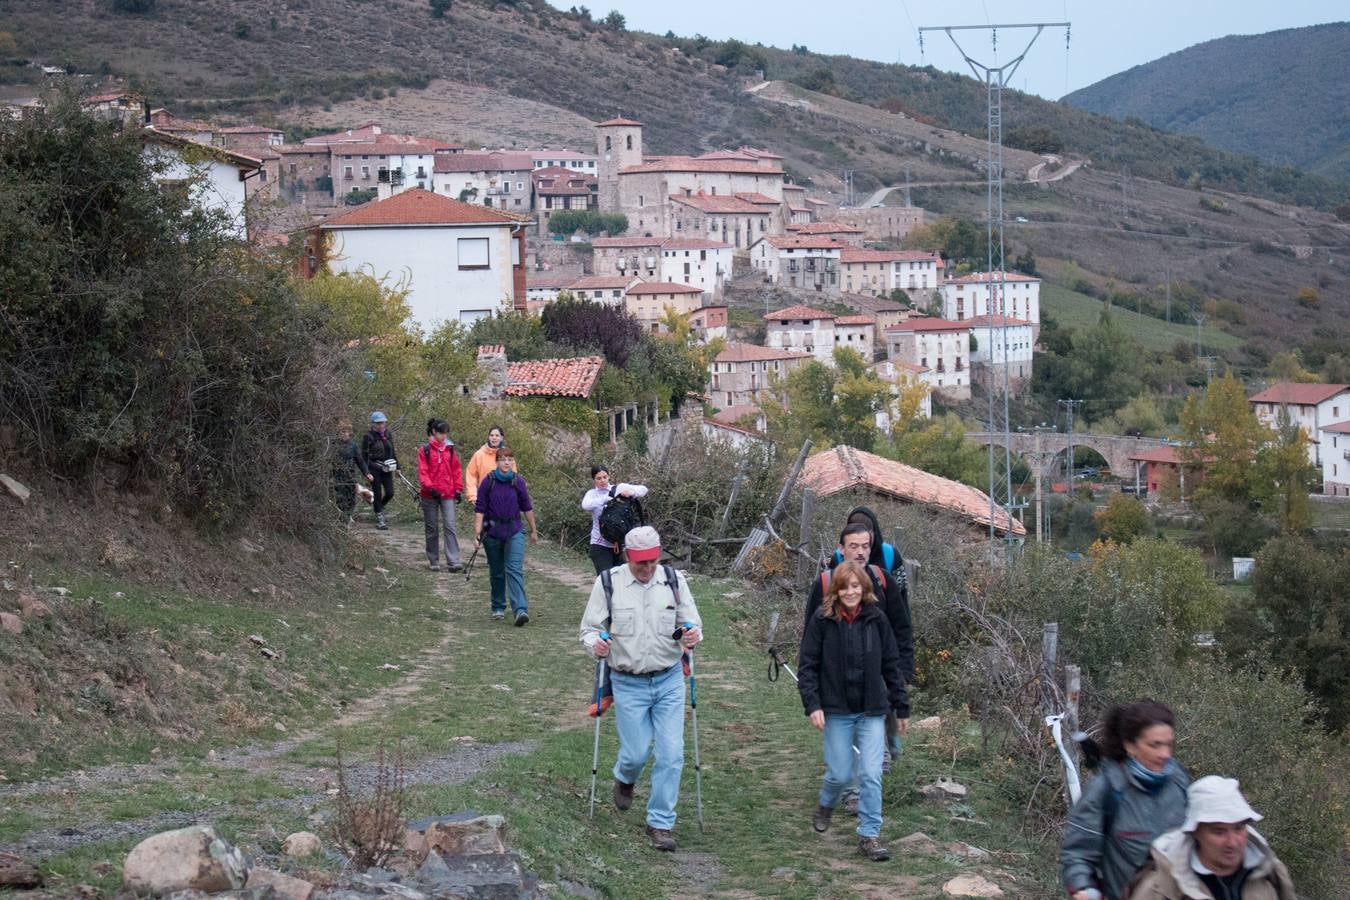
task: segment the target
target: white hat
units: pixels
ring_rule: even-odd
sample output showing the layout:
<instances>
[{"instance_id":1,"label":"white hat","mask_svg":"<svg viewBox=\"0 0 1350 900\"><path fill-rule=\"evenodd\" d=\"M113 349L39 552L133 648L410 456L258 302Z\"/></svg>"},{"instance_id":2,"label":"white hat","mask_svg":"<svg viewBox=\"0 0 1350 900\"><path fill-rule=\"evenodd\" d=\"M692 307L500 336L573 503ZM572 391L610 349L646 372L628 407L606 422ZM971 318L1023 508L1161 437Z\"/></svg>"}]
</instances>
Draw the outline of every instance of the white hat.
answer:
<instances>
[{"instance_id":1,"label":"white hat","mask_svg":"<svg viewBox=\"0 0 1350 900\"><path fill-rule=\"evenodd\" d=\"M652 526L639 526L629 531L624 540L624 549L630 561L642 561L656 559L660 554L660 538L658 533Z\"/></svg>"},{"instance_id":2,"label":"white hat","mask_svg":"<svg viewBox=\"0 0 1350 900\"><path fill-rule=\"evenodd\" d=\"M1219 776L1205 776L1192 783L1188 789L1188 806L1186 819L1181 830L1192 834L1200 823L1233 824L1260 821L1263 817L1249 806L1239 789L1239 781Z\"/></svg>"}]
</instances>

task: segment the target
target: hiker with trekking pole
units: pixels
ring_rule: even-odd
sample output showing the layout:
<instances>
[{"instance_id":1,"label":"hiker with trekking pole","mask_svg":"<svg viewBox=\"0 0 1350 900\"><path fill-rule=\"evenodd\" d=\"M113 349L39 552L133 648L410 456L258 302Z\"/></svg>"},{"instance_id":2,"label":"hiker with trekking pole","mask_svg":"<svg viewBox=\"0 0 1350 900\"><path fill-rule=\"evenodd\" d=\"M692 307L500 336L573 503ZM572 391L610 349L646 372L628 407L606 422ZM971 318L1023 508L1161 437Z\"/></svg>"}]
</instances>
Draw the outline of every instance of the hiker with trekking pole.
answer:
<instances>
[{"instance_id":1,"label":"hiker with trekking pole","mask_svg":"<svg viewBox=\"0 0 1350 900\"><path fill-rule=\"evenodd\" d=\"M1089 761L1102 757L1098 773L1069 812L1060 857L1063 883L1073 900L1121 900L1126 886L1149 857L1150 846L1157 836L1181 826L1186 819L1189 773L1174 759L1175 733L1173 712L1166 706L1150 699L1110 708L1102 725L1100 750L1094 742L1085 742L1084 749Z\"/></svg>"},{"instance_id":2,"label":"hiker with trekking pole","mask_svg":"<svg viewBox=\"0 0 1350 900\"><path fill-rule=\"evenodd\" d=\"M701 619L685 577L671 566L657 564L662 549L656 529L643 525L626 534L627 564L602 571L597 577L578 631L584 648L609 669L612 678L614 715L620 747L613 771L613 802L623 812L632 806L634 789L648 761L652 761L651 788L646 811L646 832L653 849L672 852L677 846L673 836L680 780L684 764L684 675L690 677L690 699L694 707L696 802L701 826L701 761L698 756L694 647L702 640ZM597 702L605 668L597 666Z\"/></svg>"},{"instance_id":3,"label":"hiker with trekking pole","mask_svg":"<svg viewBox=\"0 0 1350 900\"><path fill-rule=\"evenodd\" d=\"M497 466L479 483L475 505L475 534L477 543L482 546L489 565L490 579L491 617L495 621L503 621L509 594L514 626L521 627L529 622L528 603L525 590L523 569L526 539L524 528L528 523L530 531L529 543L538 544L539 536L531 499L524 479L515 472L515 454L509 447L503 446L496 451Z\"/></svg>"},{"instance_id":4,"label":"hiker with trekking pole","mask_svg":"<svg viewBox=\"0 0 1350 900\"><path fill-rule=\"evenodd\" d=\"M450 573L461 572L461 554L456 532L456 508L463 495L464 483L460 462L453 441L448 438L449 425L444 419L434 418L427 423L428 441L418 450L417 461L418 480L421 485L418 499L424 520L425 548L430 571L440 572L439 546L443 541L445 558Z\"/></svg>"},{"instance_id":5,"label":"hiker with trekking pole","mask_svg":"<svg viewBox=\"0 0 1350 900\"><path fill-rule=\"evenodd\" d=\"M813 829L821 834L830 828L834 808L856 775L859 782L858 823L859 853L871 861L889 860L889 850L879 842L881 823L881 771L885 745L885 716L894 711L902 737L908 729L909 706L900 653L890 623L879 609L868 573L859 563L847 561L837 566L818 607L809 617L799 651L798 687L805 711L812 725L823 733L823 752L826 768L816 808L811 817Z\"/></svg>"},{"instance_id":6,"label":"hiker with trekking pole","mask_svg":"<svg viewBox=\"0 0 1350 900\"><path fill-rule=\"evenodd\" d=\"M394 497L394 476L399 468L392 435L388 429L388 419L385 413L377 410L370 415L370 430L363 436L361 449L363 457L366 461L374 495L373 502L377 530L387 530L388 526L385 517L384 510Z\"/></svg>"},{"instance_id":7,"label":"hiker with trekking pole","mask_svg":"<svg viewBox=\"0 0 1350 900\"><path fill-rule=\"evenodd\" d=\"M623 537L632 529L646 523L640 499L648 494L648 487L638 484L612 483L607 467L598 465L591 468L593 487L582 496L580 507L591 515L592 523L589 546L589 554L597 575L606 569L613 568L622 562Z\"/></svg>"}]
</instances>

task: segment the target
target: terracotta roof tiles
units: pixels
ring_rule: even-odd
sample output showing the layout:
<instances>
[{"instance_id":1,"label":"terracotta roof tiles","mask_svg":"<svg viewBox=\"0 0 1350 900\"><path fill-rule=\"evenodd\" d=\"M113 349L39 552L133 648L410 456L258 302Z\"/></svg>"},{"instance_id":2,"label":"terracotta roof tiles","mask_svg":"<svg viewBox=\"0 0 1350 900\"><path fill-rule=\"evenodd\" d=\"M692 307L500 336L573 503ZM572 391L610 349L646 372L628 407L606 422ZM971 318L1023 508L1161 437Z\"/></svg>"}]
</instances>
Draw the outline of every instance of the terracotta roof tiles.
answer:
<instances>
[{"instance_id":1,"label":"terracotta roof tiles","mask_svg":"<svg viewBox=\"0 0 1350 900\"><path fill-rule=\"evenodd\" d=\"M789 226L789 230L795 233L805 235L814 235L840 233L864 234L866 230L857 226L841 222L815 222L793 225Z\"/></svg>"},{"instance_id":2,"label":"terracotta roof tiles","mask_svg":"<svg viewBox=\"0 0 1350 900\"><path fill-rule=\"evenodd\" d=\"M567 290L593 290L626 289L637 280L632 276L609 276L591 275L575 279L565 286Z\"/></svg>"},{"instance_id":3,"label":"terracotta roof tiles","mask_svg":"<svg viewBox=\"0 0 1350 900\"><path fill-rule=\"evenodd\" d=\"M630 287L627 292L627 296L637 296L663 294L703 294L703 289L695 286L669 282L644 282Z\"/></svg>"},{"instance_id":4,"label":"terracotta roof tiles","mask_svg":"<svg viewBox=\"0 0 1350 900\"><path fill-rule=\"evenodd\" d=\"M589 397L604 363L602 356L578 357L507 363L507 384L503 392L510 396L555 396L585 398Z\"/></svg>"},{"instance_id":5,"label":"terracotta roof tiles","mask_svg":"<svg viewBox=\"0 0 1350 900\"><path fill-rule=\"evenodd\" d=\"M1261 402L1283 404L1308 405L1316 405L1344 391L1350 390L1350 385L1342 384L1326 384L1281 382L1273 385L1249 398L1247 402L1254 403Z\"/></svg>"},{"instance_id":6,"label":"terracotta roof tiles","mask_svg":"<svg viewBox=\"0 0 1350 900\"><path fill-rule=\"evenodd\" d=\"M323 222L321 228L399 226L515 225L519 220L491 208L468 204L421 189L413 188L386 199L366 203L349 212Z\"/></svg>"},{"instance_id":7,"label":"terracotta roof tiles","mask_svg":"<svg viewBox=\"0 0 1350 900\"><path fill-rule=\"evenodd\" d=\"M995 284L1001 281L1008 282L1039 283L1041 279L1015 272L994 271L992 274L987 272L973 273L960 277L949 279L948 284L987 284L992 280Z\"/></svg>"},{"instance_id":8,"label":"terracotta roof tiles","mask_svg":"<svg viewBox=\"0 0 1350 900\"><path fill-rule=\"evenodd\" d=\"M734 196L715 196L702 193L688 195L682 194L671 194L671 200L694 208L706 213L756 214L761 215L767 214L766 208Z\"/></svg>"},{"instance_id":9,"label":"terracotta roof tiles","mask_svg":"<svg viewBox=\"0 0 1350 900\"><path fill-rule=\"evenodd\" d=\"M887 328L887 333L915 332L954 331L967 331L971 328L968 321L952 321L934 317L914 317L894 326Z\"/></svg>"},{"instance_id":10,"label":"terracotta roof tiles","mask_svg":"<svg viewBox=\"0 0 1350 900\"><path fill-rule=\"evenodd\" d=\"M907 501L941 508L961 516L973 524L987 529L990 524L990 497L976 488L926 472L920 469L846 446L838 446L808 458L801 474L802 483L822 497L855 487L864 487L881 494ZM1025 536L1026 528L1005 510L996 506L993 523L995 530Z\"/></svg>"},{"instance_id":11,"label":"terracotta roof tiles","mask_svg":"<svg viewBox=\"0 0 1350 900\"><path fill-rule=\"evenodd\" d=\"M597 123L597 127L621 126L642 127L643 123L630 119L617 117L612 119Z\"/></svg>"},{"instance_id":12,"label":"terracotta roof tiles","mask_svg":"<svg viewBox=\"0 0 1350 900\"><path fill-rule=\"evenodd\" d=\"M762 318L766 320L798 319L807 320L821 320L826 319L833 320L837 318L831 313L819 310L802 305L795 305L765 314Z\"/></svg>"},{"instance_id":13,"label":"terracotta roof tiles","mask_svg":"<svg viewBox=\"0 0 1350 900\"><path fill-rule=\"evenodd\" d=\"M815 358L810 354L738 342L728 342L722 352L715 358L715 362L728 363L799 359L806 360Z\"/></svg>"},{"instance_id":14,"label":"terracotta roof tiles","mask_svg":"<svg viewBox=\"0 0 1350 900\"><path fill-rule=\"evenodd\" d=\"M842 250L846 245L830 237L790 234L792 235L773 235L760 239L777 249L797 249Z\"/></svg>"},{"instance_id":15,"label":"terracotta roof tiles","mask_svg":"<svg viewBox=\"0 0 1350 900\"><path fill-rule=\"evenodd\" d=\"M851 315L849 316L836 317L835 322L837 326L857 326L861 325L876 326L876 317L872 315Z\"/></svg>"}]
</instances>

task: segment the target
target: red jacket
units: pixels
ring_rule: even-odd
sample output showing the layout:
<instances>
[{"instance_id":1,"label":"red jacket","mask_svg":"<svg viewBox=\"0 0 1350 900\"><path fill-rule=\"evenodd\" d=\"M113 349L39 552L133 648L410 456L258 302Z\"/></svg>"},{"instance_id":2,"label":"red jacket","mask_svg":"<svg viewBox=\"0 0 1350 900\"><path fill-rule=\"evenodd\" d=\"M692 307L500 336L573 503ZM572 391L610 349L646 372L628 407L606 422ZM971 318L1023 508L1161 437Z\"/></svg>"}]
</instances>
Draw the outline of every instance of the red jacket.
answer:
<instances>
[{"instance_id":1,"label":"red jacket","mask_svg":"<svg viewBox=\"0 0 1350 900\"><path fill-rule=\"evenodd\" d=\"M444 444L429 442L418 449L417 454L418 477L421 485L421 497L430 499L432 490L438 491L443 499L452 499L464 489L464 482L460 462L453 445L448 441Z\"/></svg>"}]
</instances>

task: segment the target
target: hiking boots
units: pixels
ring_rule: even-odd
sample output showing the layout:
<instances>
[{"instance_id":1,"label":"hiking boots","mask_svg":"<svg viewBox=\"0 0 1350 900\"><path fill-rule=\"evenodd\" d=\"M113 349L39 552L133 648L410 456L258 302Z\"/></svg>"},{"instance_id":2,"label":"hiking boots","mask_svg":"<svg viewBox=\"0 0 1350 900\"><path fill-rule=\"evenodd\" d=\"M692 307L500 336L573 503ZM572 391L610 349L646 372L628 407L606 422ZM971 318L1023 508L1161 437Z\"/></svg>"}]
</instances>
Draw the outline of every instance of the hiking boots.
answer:
<instances>
[{"instance_id":1,"label":"hiking boots","mask_svg":"<svg viewBox=\"0 0 1350 900\"><path fill-rule=\"evenodd\" d=\"M844 798L843 803L844 810L847 815L854 816L858 816L859 812L859 799L857 795L851 795Z\"/></svg>"},{"instance_id":2,"label":"hiking boots","mask_svg":"<svg viewBox=\"0 0 1350 900\"><path fill-rule=\"evenodd\" d=\"M375 526L377 530L389 530L383 513L377 515L376 524Z\"/></svg>"},{"instance_id":3,"label":"hiking boots","mask_svg":"<svg viewBox=\"0 0 1350 900\"><path fill-rule=\"evenodd\" d=\"M429 562L429 570L433 572L437 572L441 571L441 566L436 562Z\"/></svg>"},{"instance_id":4,"label":"hiking boots","mask_svg":"<svg viewBox=\"0 0 1350 900\"><path fill-rule=\"evenodd\" d=\"M493 621L500 621L504 620L505 615L504 611L494 611L490 614Z\"/></svg>"},{"instance_id":5,"label":"hiking boots","mask_svg":"<svg viewBox=\"0 0 1350 900\"><path fill-rule=\"evenodd\" d=\"M453 574L457 574L463 572L464 567L460 564L452 564L448 566L448 572Z\"/></svg>"},{"instance_id":6,"label":"hiking boots","mask_svg":"<svg viewBox=\"0 0 1350 900\"><path fill-rule=\"evenodd\" d=\"M818 833L825 833L829 828L831 823L833 810L832 808L823 806L818 806L811 816L812 827Z\"/></svg>"},{"instance_id":7,"label":"hiking boots","mask_svg":"<svg viewBox=\"0 0 1350 900\"><path fill-rule=\"evenodd\" d=\"M645 829L654 849L666 852L674 852L677 848L676 842L671 831L667 829L654 828L649 826Z\"/></svg>"},{"instance_id":8,"label":"hiking boots","mask_svg":"<svg viewBox=\"0 0 1350 900\"><path fill-rule=\"evenodd\" d=\"M874 862L885 861L890 858L889 850L879 842L878 837L860 837L858 846L859 854Z\"/></svg>"},{"instance_id":9,"label":"hiking boots","mask_svg":"<svg viewBox=\"0 0 1350 900\"><path fill-rule=\"evenodd\" d=\"M634 784L626 784L615 778L613 790L613 798L614 804L619 811L626 811L631 807L633 799Z\"/></svg>"},{"instance_id":10,"label":"hiking boots","mask_svg":"<svg viewBox=\"0 0 1350 900\"><path fill-rule=\"evenodd\" d=\"M523 626L529 622L529 616L526 610L520 610L515 615L514 620L514 624L517 628Z\"/></svg>"}]
</instances>

